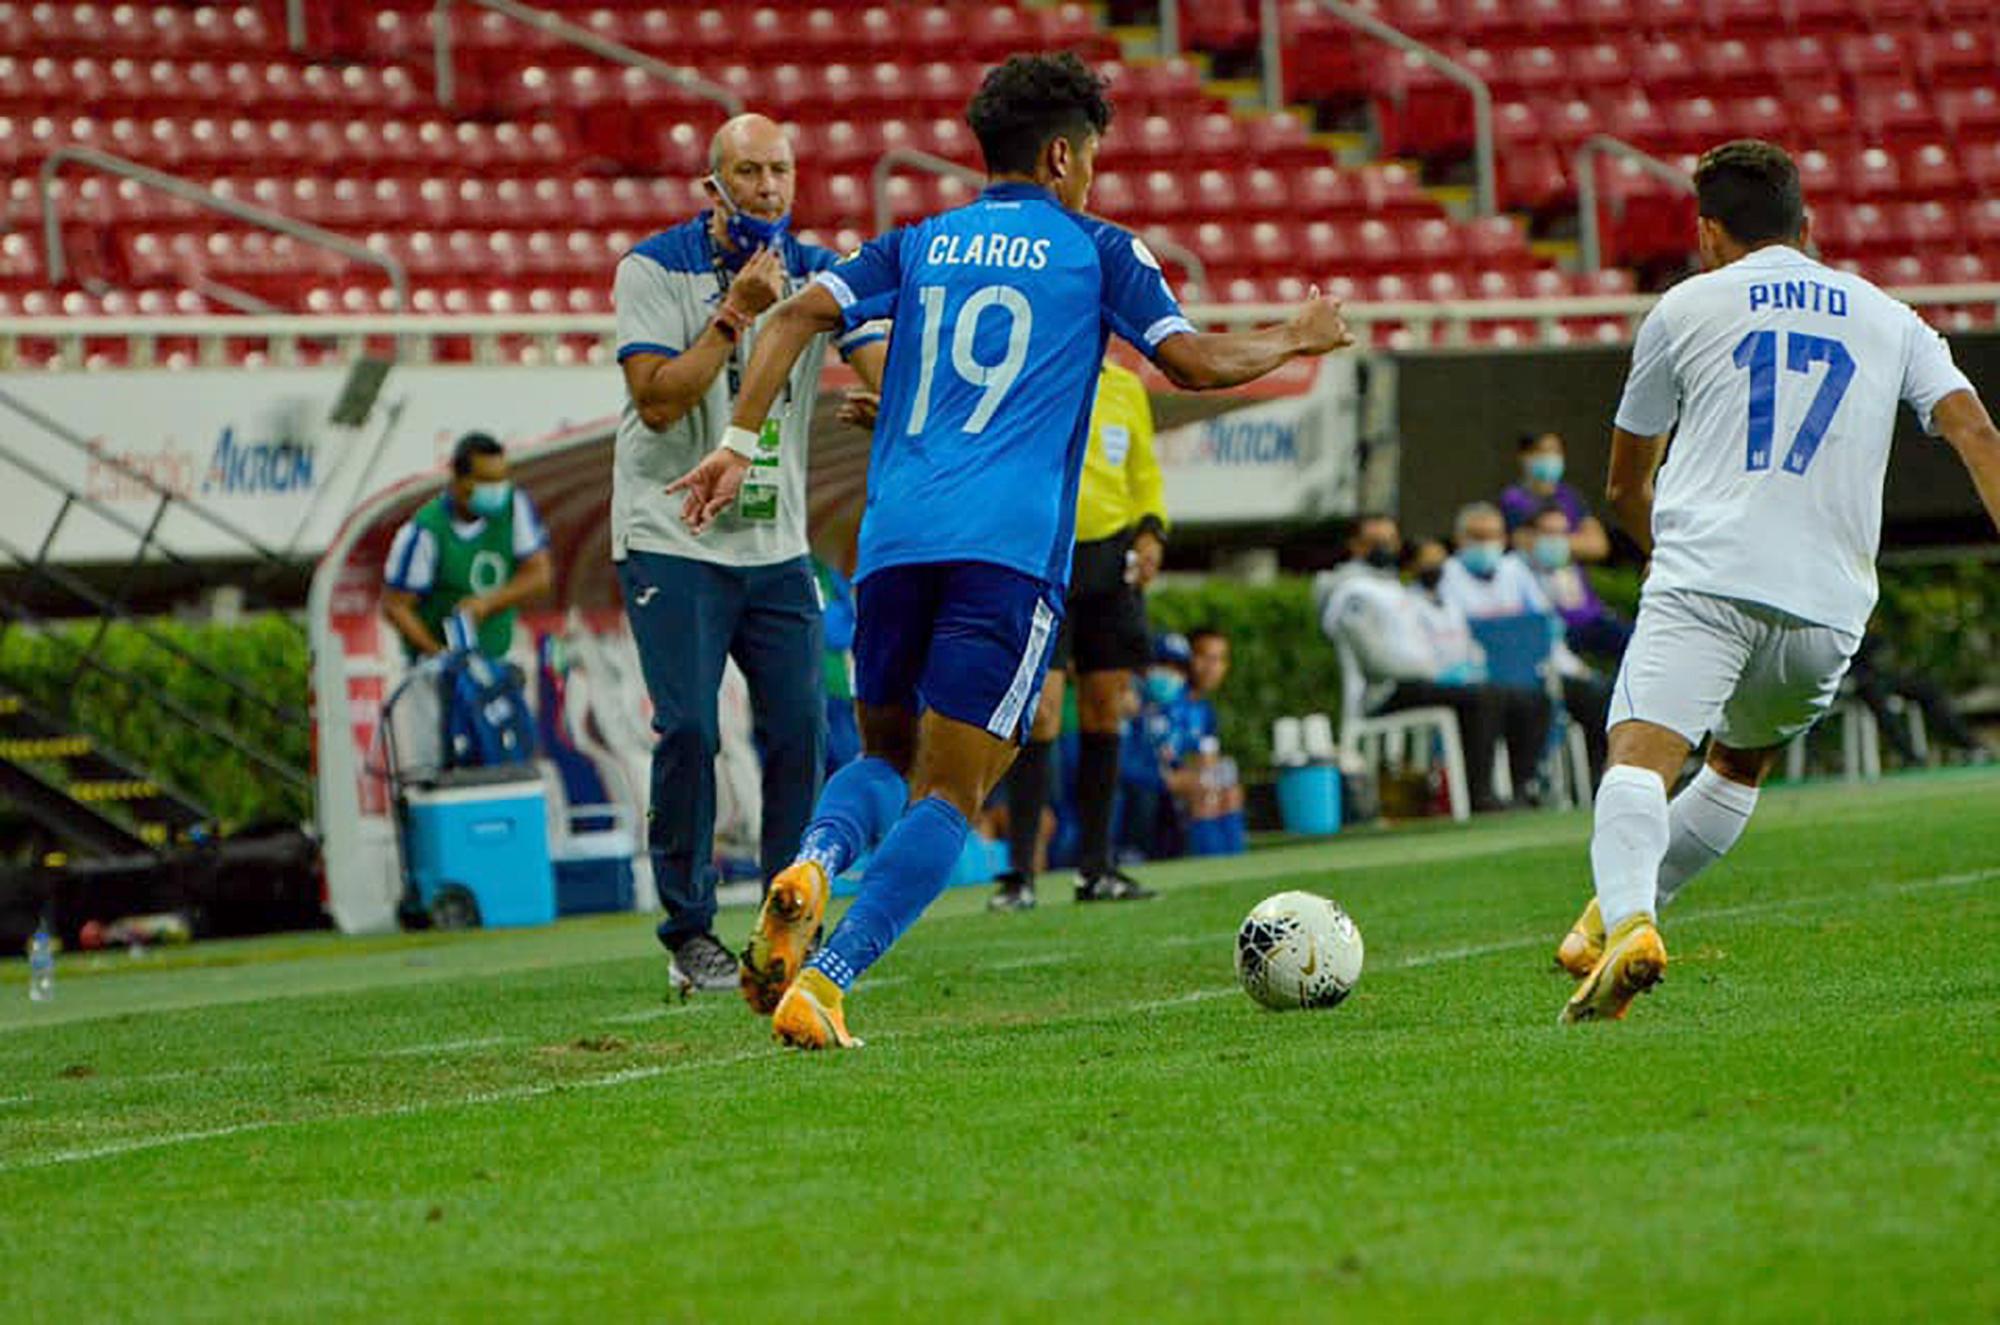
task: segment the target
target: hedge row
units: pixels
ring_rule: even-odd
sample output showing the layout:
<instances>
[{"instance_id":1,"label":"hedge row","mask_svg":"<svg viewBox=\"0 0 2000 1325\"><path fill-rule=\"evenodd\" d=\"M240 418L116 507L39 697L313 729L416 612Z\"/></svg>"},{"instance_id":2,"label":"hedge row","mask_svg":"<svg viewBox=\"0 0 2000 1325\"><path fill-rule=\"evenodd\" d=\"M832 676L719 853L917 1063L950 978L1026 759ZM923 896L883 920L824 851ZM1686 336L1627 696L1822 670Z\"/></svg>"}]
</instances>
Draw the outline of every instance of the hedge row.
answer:
<instances>
[{"instance_id":1,"label":"hedge row","mask_svg":"<svg viewBox=\"0 0 2000 1325\"><path fill-rule=\"evenodd\" d=\"M76 655L89 634L83 627L36 634L15 627L0 642L0 682L23 691L41 706L70 715L77 726L208 805L227 826L309 818L310 799L228 747L181 724L96 670L78 668ZM1223 581L1158 589L1149 599L1153 623L1161 630L1215 626L1232 638L1234 668L1218 704L1225 746L1252 772L1268 765L1271 723L1279 715L1339 710L1339 672L1334 652L1317 631L1307 578L1285 577L1256 587ZM1956 692L2000 682L2000 569L1990 564L1957 563L1885 570L1877 622L1901 665L1928 672ZM156 646L131 627L112 627L99 651L111 666L150 677L175 699L287 763L309 768L310 736L306 724L283 724ZM158 622L151 627L256 690L305 710L307 703L308 654L302 634L288 620L263 616L229 627ZM1638 574L1616 568L1595 574L1605 600L1629 613L1638 596Z\"/></svg>"},{"instance_id":2,"label":"hedge row","mask_svg":"<svg viewBox=\"0 0 2000 1325\"><path fill-rule=\"evenodd\" d=\"M258 822L300 822L311 818L310 796L229 746L174 717L165 707L98 668L81 665L80 658L95 629L94 624L41 631L12 627L0 641L0 683L25 694L35 706L62 718L155 777L205 805L227 830ZM310 771L310 724L284 721L160 646L131 625L112 625L94 653L109 669L147 679L178 705L278 761ZM307 712L309 656L304 633L284 618L262 615L235 625L189 625L167 620L149 621L146 628L259 694Z\"/></svg>"}]
</instances>

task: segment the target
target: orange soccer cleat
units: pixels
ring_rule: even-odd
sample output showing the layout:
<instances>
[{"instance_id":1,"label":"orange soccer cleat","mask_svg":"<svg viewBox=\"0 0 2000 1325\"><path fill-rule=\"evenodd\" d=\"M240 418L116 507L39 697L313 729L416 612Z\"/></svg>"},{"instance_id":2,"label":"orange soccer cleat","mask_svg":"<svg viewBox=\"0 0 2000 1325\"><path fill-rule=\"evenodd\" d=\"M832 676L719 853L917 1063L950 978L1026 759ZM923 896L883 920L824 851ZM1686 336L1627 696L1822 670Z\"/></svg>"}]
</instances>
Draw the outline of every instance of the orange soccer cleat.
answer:
<instances>
[{"instance_id":1,"label":"orange soccer cleat","mask_svg":"<svg viewBox=\"0 0 2000 1325\"><path fill-rule=\"evenodd\" d=\"M773 1036L781 1043L791 1047L807 1050L860 1048L863 1042L849 1034L844 1023L844 994L831 979L818 969L807 969L801 973L784 995L772 1017Z\"/></svg>"},{"instance_id":2,"label":"orange soccer cleat","mask_svg":"<svg viewBox=\"0 0 2000 1325\"><path fill-rule=\"evenodd\" d=\"M750 941L739 961L739 983L745 1000L760 1016L773 1014L819 940L830 887L825 870L817 862L802 860L781 871L774 879L763 902Z\"/></svg>"},{"instance_id":3,"label":"orange soccer cleat","mask_svg":"<svg viewBox=\"0 0 2000 1325\"><path fill-rule=\"evenodd\" d=\"M1563 1023L1623 1019L1633 999L1662 981L1668 963L1664 944L1651 916L1642 912L1626 920L1607 936L1603 956L1571 997L1560 1018Z\"/></svg>"},{"instance_id":4,"label":"orange soccer cleat","mask_svg":"<svg viewBox=\"0 0 2000 1325\"><path fill-rule=\"evenodd\" d=\"M1606 938L1599 904L1594 895L1560 944L1555 957L1556 964L1578 980L1587 978L1603 954Z\"/></svg>"}]
</instances>

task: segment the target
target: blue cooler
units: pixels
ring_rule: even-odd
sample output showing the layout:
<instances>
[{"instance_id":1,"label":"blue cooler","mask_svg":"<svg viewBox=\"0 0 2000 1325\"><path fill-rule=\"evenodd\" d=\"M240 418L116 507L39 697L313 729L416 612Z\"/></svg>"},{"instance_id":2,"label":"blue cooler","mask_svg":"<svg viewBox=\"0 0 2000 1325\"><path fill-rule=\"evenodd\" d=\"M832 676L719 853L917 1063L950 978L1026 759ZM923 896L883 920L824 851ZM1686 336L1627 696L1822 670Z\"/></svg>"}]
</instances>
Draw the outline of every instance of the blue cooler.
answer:
<instances>
[{"instance_id":1,"label":"blue cooler","mask_svg":"<svg viewBox=\"0 0 2000 1325\"><path fill-rule=\"evenodd\" d=\"M1321 836L1339 833L1342 823L1342 791L1340 770L1337 764L1322 763L1284 768L1279 771L1277 788L1282 820L1287 831L1298 835Z\"/></svg>"},{"instance_id":2,"label":"blue cooler","mask_svg":"<svg viewBox=\"0 0 2000 1325\"><path fill-rule=\"evenodd\" d=\"M621 827L571 834L554 853L555 882L558 912L564 916L633 910L635 888L633 862L636 847L631 833Z\"/></svg>"},{"instance_id":3,"label":"blue cooler","mask_svg":"<svg viewBox=\"0 0 2000 1325\"><path fill-rule=\"evenodd\" d=\"M406 853L408 878L423 906L443 923L477 923L491 928L548 924L556 918L556 892L548 839L546 792L533 764L448 771L432 785L407 788ZM468 918L462 912L466 897L477 910Z\"/></svg>"}]
</instances>

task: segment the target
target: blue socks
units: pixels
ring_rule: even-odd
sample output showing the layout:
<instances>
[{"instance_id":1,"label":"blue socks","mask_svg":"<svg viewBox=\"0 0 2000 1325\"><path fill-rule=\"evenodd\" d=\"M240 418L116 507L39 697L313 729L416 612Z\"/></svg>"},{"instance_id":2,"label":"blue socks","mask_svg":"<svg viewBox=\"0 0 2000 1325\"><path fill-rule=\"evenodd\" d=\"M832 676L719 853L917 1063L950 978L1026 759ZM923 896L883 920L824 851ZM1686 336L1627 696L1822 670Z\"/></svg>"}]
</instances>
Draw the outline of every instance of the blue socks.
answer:
<instances>
[{"instance_id":1,"label":"blue socks","mask_svg":"<svg viewBox=\"0 0 2000 1325\"><path fill-rule=\"evenodd\" d=\"M951 803L930 796L908 808L882 841L870 863L862 891L823 946L805 964L817 969L845 990L882 955L942 891L964 847L970 827L966 819ZM834 784L829 784L822 806L832 799Z\"/></svg>"},{"instance_id":2,"label":"blue socks","mask_svg":"<svg viewBox=\"0 0 2000 1325\"><path fill-rule=\"evenodd\" d=\"M814 817L803 835L798 858L814 860L824 868L829 879L837 877L888 833L909 801L907 783L894 767L879 757L865 756L842 767L824 784Z\"/></svg>"}]
</instances>

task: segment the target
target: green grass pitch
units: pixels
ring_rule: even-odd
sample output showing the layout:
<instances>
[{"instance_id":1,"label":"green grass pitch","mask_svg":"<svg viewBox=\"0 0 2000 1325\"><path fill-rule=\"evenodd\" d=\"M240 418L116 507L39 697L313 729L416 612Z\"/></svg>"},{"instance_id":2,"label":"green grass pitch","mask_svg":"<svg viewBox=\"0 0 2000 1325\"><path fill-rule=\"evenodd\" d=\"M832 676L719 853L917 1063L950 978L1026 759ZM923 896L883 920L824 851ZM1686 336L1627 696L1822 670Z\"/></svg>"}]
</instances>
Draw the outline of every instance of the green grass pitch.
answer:
<instances>
[{"instance_id":1,"label":"green grass pitch","mask_svg":"<svg viewBox=\"0 0 2000 1325\"><path fill-rule=\"evenodd\" d=\"M849 1056L781 1054L733 995L671 1005L648 921L620 916L529 932L359 940L314 936L62 961L55 1004L30 1005L19 961L0 975L0 1272L13 1319L932 1320L1995 1320L2000 1288L2000 776L1971 773L1771 793L1736 856L1692 887L1667 919L1670 977L1622 1026L1557 1027L1568 984L1548 958L1585 893L1584 815L1512 817L1462 830L1409 830L1154 869L1165 895L1143 906L1075 909L1052 878L1038 913L989 917L973 892L948 895L855 993L850 1020L869 1047ZM1356 916L1369 951L1357 994L1330 1013L1265 1013L1233 989L1231 937L1259 897L1295 885L1330 893ZM749 915L726 915L725 938L740 940Z\"/></svg>"}]
</instances>

